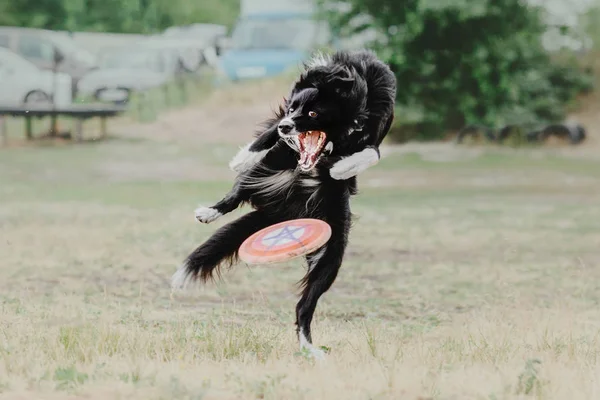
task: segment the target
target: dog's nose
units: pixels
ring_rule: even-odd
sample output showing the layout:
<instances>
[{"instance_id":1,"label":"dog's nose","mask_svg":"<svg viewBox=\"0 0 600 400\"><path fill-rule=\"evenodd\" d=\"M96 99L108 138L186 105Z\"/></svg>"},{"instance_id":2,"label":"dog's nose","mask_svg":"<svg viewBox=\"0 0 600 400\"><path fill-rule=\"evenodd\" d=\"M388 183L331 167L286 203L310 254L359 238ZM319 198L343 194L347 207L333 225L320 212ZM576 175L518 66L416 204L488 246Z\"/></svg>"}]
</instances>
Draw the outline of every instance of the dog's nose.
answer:
<instances>
[{"instance_id":1,"label":"dog's nose","mask_svg":"<svg viewBox=\"0 0 600 400\"><path fill-rule=\"evenodd\" d=\"M279 131L283 134L287 134L288 133L292 130L293 126L294 125L290 122L286 121L283 121L279 123L278 127Z\"/></svg>"}]
</instances>

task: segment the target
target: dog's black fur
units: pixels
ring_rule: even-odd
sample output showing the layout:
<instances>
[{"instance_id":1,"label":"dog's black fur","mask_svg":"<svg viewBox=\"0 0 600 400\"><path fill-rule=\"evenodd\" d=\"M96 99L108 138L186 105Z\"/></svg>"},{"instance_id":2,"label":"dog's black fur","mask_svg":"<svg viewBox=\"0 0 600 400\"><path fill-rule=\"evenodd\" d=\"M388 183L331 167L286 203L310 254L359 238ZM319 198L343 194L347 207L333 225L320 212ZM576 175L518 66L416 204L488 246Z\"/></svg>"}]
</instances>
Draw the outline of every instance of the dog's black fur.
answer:
<instances>
[{"instance_id":1,"label":"dog's black fur","mask_svg":"<svg viewBox=\"0 0 600 400\"><path fill-rule=\"evenodd\" d=\"M350 196L357 193L356 176L334 179L330 171L337 161L346 160L346 169L352 156L370 148L379 156L378 147L389 130L392 121L396 87L396 80L391 70L370 51L338 52L329 57L320 56L305 65L305 70L293 86L290 96L272 119L268 120L263 130L248 148L248 154L263 152L262 158L239 172L232 190L218 203L209 208L212 218L196 217L203 222L209 222L224 214L229 213L244 203L249 203L255 210L223 226L189 255L177 275L179 284L191 278L206 281L225 264L237 262L238 249L246 238L261 229L282 221L300 218L316 218L325 221L332 227L331 239L318 250L306 256L309 270L301 281L302 293L296 308L296 323L300 341L305 345L312 343L310 326L318 300L333 284L343 259L351 223ZM333 148L323 152L316 166L311 171L301 171L298 166L299 153L293 136L309 130L326 132L326 143L332 142ZM316 111L317 117L309 116L309 111Z\"/></svg>"}]
</instances>

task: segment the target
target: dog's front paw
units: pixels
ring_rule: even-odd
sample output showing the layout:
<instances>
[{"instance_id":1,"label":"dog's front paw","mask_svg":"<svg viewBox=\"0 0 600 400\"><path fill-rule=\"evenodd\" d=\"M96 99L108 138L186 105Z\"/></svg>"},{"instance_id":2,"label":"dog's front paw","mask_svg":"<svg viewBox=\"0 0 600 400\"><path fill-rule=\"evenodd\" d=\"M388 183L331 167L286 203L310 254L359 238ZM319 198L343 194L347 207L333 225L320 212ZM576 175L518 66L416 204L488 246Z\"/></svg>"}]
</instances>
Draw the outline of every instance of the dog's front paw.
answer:
<instances>
[{"instance_id":1,"label":"dog's front paw","mask_svg":"<svg viewBox=\"0 0 600 400\"><path fill-rule=\"evenodd\" d=\"M338 161L331 167L330 172L331 177L337 180L345 180L357 175L365 170L379 161L379 155L375 149L371 148L368 148L360 152L353 154Z\"/></svg>"},{"instance_id":2,"label":"dog's front paw","mask_svg":"<svg viewBox=\"0 0 600 400\"><path fill-rule=\"evenodd\" d=\"M195 211L195 218L200 222L205 223L209 223L214 221L223 215L216 209L209 207L198 207Z\"/></svg>"},{"instance_id":3,"label":"dog's front paw","mask_svg":"<svg viewBox=\"0 0 600 400\"><path fill-rule=\"evenodd\" d=\"M330 172L330 176L334 179L339 180L343 180L348 179L356 175L360 172L357 165L347 158L341 160L337 162L331 167Z\"/></svg>"}]
</instances>

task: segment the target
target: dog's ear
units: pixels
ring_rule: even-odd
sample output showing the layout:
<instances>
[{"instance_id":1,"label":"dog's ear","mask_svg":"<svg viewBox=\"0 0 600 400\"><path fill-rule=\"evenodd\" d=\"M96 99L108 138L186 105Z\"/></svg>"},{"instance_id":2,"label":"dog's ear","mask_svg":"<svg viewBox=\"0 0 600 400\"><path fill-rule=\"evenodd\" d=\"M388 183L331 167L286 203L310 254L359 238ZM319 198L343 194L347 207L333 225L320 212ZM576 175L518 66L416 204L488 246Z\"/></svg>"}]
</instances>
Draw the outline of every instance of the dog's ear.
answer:
<instances>
[{"instance_id":1,"label":"dog's ear","mask_svg":"<svg viewBox=\"0 0 600 400\"><path fill-rule=\"evenodd\" d=\"M348 91L352 89L355 82L355 78L350 70L346 67L343 67L329 74L327 78L327 82L330 86L336 93L340 93Z\"/></svg>"},{"instance_id":2,"label":"dog's ear","mask_svg":"<svg viewBox=\"0 0 600 400\"><path fill-rule=\"evenodd\" d=\"M354 79L346 78L337 78L330 82L334 91L339 94L342 93L346 93L352 90L353 87L355 82Z\"/></svg>"}]
</instances>

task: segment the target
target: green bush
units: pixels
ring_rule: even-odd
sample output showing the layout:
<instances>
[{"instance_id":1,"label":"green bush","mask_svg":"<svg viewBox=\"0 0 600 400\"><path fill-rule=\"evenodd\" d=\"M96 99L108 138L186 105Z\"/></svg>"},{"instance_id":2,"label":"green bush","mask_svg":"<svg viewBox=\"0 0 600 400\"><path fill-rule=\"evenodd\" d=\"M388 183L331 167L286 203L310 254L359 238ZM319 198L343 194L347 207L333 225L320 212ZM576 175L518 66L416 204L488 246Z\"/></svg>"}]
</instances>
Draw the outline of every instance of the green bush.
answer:
<instances>
[{"instance_id":1,"label":"green bush","mask_svg":"<svg viewBox=\"0 0 600 400\"><path fill-rule=\"evenodd\" d=\"M184 25L194 23L214 23L232 26L239 14L241 0L103 0L1 0L0 5L0 25L8 25L59 30L129 33L152 33L159 32L173 25Z\"/></svg>"},{"instance_id":2,"label":"green bush","mask_svg":"<svg viewBox=\"0 0 600 400\"><path fill-rule=\"evenodd\" d=\"M372 46L384 60L390 64L398 80L397 101L399 113L392 135L398 135L397 139L438 139L448 130L458 129L466 124L484 124L494 128L509 124L522 124L527 126L559 121L564 118L565 108L577 93L591 88L591 78L571 63L553 61L541 45L541 36L545 28L541 20L540 10L524 6L520 0L343 0L348 9L325 12L325 15L341 35L352 33L366 28L375 28L381 36ZM371 21L350 29L348 22L361 15L368 15ZM322 0L322 5L332 5L334 0Z\"/></svg>"}]
</instances>

